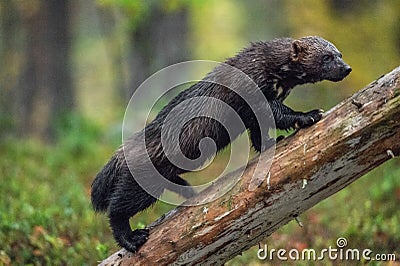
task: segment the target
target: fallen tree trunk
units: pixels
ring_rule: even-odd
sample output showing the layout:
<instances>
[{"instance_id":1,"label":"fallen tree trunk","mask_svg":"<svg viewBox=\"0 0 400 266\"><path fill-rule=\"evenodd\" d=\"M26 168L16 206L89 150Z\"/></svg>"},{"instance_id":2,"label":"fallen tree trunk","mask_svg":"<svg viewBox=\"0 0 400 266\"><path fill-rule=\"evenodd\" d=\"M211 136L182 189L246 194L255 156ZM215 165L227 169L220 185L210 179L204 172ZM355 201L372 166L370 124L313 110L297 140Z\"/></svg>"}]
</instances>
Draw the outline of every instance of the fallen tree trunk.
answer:
<instances>
[{"instance_id":1,"label":"fallen tree trunk","mask_svg":"<svg viewBox=\"0 0 400 266\"><path fill-rule=\"evenodd\" d=\"M121 250L102 262L102 265L155 265L176 264L192 265L198 263L220 265L261 241L276 230L319 202L342 189L369 171L400 153L400 66L390 73L380 78L338 105L328 112L321 121L309 128L301 130L294 135L282 141L277 145L271 168L265 172L263 182L254 189L249 189L250 183L256 163L249 163L239 181L229 193L210 203L201 206L179 207L173 210L152 225L149 240L134 254ZM233 173L208 189L207 193L215 193ZM261 160L271 160L266 154L261 154ZM198 197L204 197L203 193Z\"/></svg>"}]
</instances>

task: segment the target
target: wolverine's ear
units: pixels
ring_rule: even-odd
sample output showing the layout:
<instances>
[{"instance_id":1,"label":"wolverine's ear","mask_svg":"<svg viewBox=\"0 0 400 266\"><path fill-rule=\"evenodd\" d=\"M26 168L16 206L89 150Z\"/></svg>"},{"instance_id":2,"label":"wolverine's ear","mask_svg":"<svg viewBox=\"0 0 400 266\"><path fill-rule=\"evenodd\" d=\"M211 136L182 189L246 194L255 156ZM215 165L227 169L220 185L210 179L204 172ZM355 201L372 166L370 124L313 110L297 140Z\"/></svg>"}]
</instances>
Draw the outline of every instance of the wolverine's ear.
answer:
<instances>
[{"instance_id":1,"label":"wolverine's ear","mask_svg":"<svg viewBox=\"0 0 400 266\"><path fill-rule=\"evenodd\" d=\"M301 56L302 53L304 53L305 49L304 43L302 41L298 40L294 40L292 43L291 60L294 61L298 61Z\"/></svg>"}]
</instances>

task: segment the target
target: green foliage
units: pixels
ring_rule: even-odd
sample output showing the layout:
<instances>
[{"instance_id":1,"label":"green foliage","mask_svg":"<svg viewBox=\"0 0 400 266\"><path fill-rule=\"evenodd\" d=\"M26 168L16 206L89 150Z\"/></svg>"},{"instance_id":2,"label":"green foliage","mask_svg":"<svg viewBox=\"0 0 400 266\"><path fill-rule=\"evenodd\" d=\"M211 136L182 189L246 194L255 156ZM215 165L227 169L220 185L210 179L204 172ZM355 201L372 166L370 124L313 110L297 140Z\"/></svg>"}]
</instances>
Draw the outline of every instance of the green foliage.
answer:
<instances>
[{"instance_id":1,"label":"green foliage","mask_svg":"<svg viewBox=\"0 0 400 266\"><path fill-rule=\"evenodd\" d=\"M37 141L30 140L4 139L0 142L0 171L1 175L0 198L0 265L6 265L10 262L21 265L29 264L40 265L46 264L55 265L91 265L96 261L104 259L118 248L115 244L108 227L108 222L105 215L94 214L90 202L90 185L95 175L110 156L115 148L114 143L119 141L103 136L99 127L92 122L76 114L70 114L61 119L57 126L57 134L59 141L53 145L45 145ZM152 211L145 211L133 221L133 226L141 228L172 208L170 205L158 203Z\"/></svg>"},{"instance_id":2,"label":"green foliage","mask_svg":"<svg viewBox=\"0 0 400 266\"><path fill-rule=\"evenodd\" d=\"M158 8L166 12L173 12L188 5L193 4L188 0L161 0L163 1L155 0L150 0L146 1L140 0L97 0L98 4L106 8L117 8L125 14L128 19L131 30L133 30L141 23L145 23L148 16L150 12L154 9Z\"/></svg>"},{"instance_id":3,"label":"green foliage","mask_svg":"<svg viewBox=\"0 0 400 266\"><path fill-rule=\"evenodd\" d=\"M399 256L400 230L400 215L398 207L400 203L400 170L398 162L393 161L380 168L376 169L370 173L361 181L367 189L368 197L364 199L360 205L348 210L350 215L347 218L349 225L345 232L351 241L359 242L362 247L367 248L381 252L390 252L397 251Z\"/></svg>"},{"instance_id":4,"label":"green foliage","mask_svg":"<svg viewBox=\"0 0 400 266\"><path fill-rule=\"evenodd\" d=\"M243 30L244 20L241 11L242 3L238 1L221 0L219 1L204 1L208 4L199 4L191 6L190 12L191 16L190 20L191 28L195 29L190 36L190 41L193 51L194 57L200 59L223 61L225 58L230 57L247 44L241 33Z\"/></svg>"},{"instance_id":5,"label":"green foliage","mask_svg":"<svg viewBox=\"0 0 400 266\"><path fill-rule=\"evenodd\" d=\"M109 247L107 245L100 243L98 243L96 247L96 249L98 252L98 257L103 258L105 258L109 256Z\"/></svg>"},{"instance_id":6,"label":"green foliage","mask_svg":"<svg viewBox=\"0 0 400 266\"><path fill-rule=\"evenodd\" d=\"M98 2L101 6L106 7L117 7L124 11L128 16L130 19L130 23L132 28L136 28L137 24L144 20L148 14L151 6L154 6L155 2L156 1L142 1L138 0L134 1L126 0L98 0Z\"/></svg>"},{"instance_id":7,"label":"green foliage","mask_svg":"<svg viewBox=\"0 0 400 266\"><path fill-rule=\"evenodd\" d=\"M2 183L0 190L0 249L3 258L8 258L13 262L19 264L53 264L57 265L76 262L71 264L86 264L99 256L93 248L96 244L104 241L104 234L107 230L106 222L96 222L97 218L92 211L88 198L89 190L87 185L96 171L101 166L105 150L98 144L101 139L98 128L77 116L71 116L58 126L59 136L63 135L62 140L54 146L47 146L34 141L10 139L3 140L0 144L0 168Z\"/></svg>"}]
</instances>

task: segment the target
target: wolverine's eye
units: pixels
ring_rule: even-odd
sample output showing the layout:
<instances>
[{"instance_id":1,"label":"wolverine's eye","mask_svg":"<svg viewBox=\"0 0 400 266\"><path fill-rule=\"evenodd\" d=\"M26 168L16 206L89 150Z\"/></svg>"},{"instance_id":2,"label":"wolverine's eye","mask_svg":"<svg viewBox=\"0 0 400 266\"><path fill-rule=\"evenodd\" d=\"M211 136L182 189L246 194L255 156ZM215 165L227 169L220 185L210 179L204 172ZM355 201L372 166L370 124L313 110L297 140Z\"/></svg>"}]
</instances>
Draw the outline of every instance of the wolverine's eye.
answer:
<instances>
[{"instance_id":1,"label":"wolverine's eye","mask_svg":"<svg viewBox=\"0 0 400 266\"><path fill-rule=\"evenodd\" d=\"M332 55L324 55L322 58L322 59L324 63L328 63L328 62L332 61L333 58Z\"/></svg>"}]
</instances>

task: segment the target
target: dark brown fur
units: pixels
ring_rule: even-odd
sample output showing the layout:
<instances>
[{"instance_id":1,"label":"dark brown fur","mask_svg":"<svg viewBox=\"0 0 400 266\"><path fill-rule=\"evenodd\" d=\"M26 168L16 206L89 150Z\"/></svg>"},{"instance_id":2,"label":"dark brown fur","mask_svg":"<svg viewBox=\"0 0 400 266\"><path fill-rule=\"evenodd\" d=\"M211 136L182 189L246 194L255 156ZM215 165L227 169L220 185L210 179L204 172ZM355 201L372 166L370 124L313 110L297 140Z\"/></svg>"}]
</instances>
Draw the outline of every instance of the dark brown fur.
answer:
<instances>
[{"instance_id":1,"label":"dark brown fur","mask_svg":"<svg viewBox=\"0 0 400 266\"><path fill-rule=\"evenodd\" d=\"M149 231L145 229L132 231L129 225L129 218L153 204L161 194L167 186L153 180L152 174L146 169L144 156L148 153L152 163L159 173L171 182L185 186L190 185L178 175L188 171L173 164L166 156L161 141L161 129L167 116L174 108L188 99L199 96L206 96L218 99L230 105L239 115L250 132L250 136L253 147L259 152L266 148L271 140L267 134L263 135L252 108L239 96L227 88L209 81L216 77L223 77L225 74L222 67L217 67L201 81L195 84L175 97L168 105L164 107L153 121L146 128L132 136L124 145L125 150L129 150L132 155L128 158L129 166L133 166L140 176L136 173L135 178L140 178L154 187L153 196L149 195L136 181L128 167L128 163L121 147L96 177L92 185L92 203L96 211L107 211L114 236L119 245L134 253L146 241ZM259 42L253 43L233 57L228 59L225 63L239 69L249 76L259 87L271 109L277 128L282 129L301 128L309 126L320 120L322 116L322 110L313 110L306 113L294 111L282 103L296 85L324 80L339 81L348 75L352 69L341 59L341 55L334 45L320 37L305 37L300 39L282 38L266 42ZM221 124L210 118L204 117L198 117L178 127L182 129L178 136L172 136L171 143L180 143L175 148L182 151L187 158L195 159L202 155L198 145L203 138L208 137L214 140L217 150L221 150L231 142L227 131ZM184 107L189 112L206 107L200 103L196 105L189 105ZM196 193L190 189L174 191L189 197ZM141 147L140 141L144 136L146 140L146 147ZM212 156L212 151L205 150L206 157ZM243 132L233 132L234 138ZM205 161L201 161L192 167L200 166ZM260 99L259 105L265 104L265 100Z\"/></svg>"}]
</instances>

